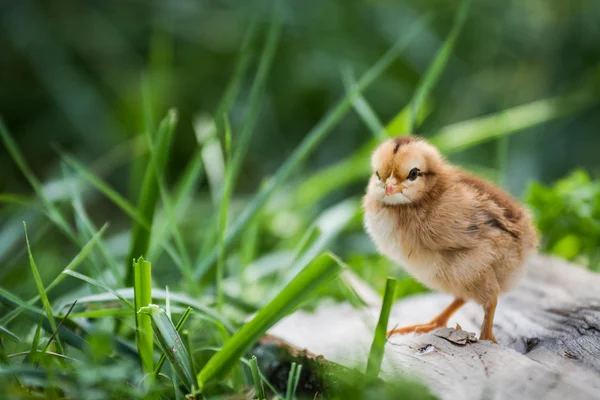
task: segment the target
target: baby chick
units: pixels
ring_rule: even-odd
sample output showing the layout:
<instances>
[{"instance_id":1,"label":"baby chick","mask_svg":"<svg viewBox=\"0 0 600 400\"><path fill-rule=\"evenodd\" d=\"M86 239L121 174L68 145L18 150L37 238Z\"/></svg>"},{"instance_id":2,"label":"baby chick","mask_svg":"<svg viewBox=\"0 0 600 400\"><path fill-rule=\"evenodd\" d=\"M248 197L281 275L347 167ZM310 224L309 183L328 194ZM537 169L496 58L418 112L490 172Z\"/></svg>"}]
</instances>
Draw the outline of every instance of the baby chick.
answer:
<instances>
[{"instance_id":1,"label":"baby chick","mask_svg":"<svg viewBox=\"0 0 600 400\"><path fill-rule=\"evenodd\" d=\"M382 254L401 265L418 280L428 287L452 294L456 298L444 311L428 323L399 328L388 333L427 332L446 325L451 315L469 300L473 300L482 306L485 314L480 339L496 342L492 327L498 296L513 287L524 273L524 263L527 257L536 251L538 244L537 234L528 213L507 194L492 184L476 177L448 163L435 147L424 140L413 136L385 140L373 153L371 163L373 171L363 200L365 228Z\"/></svg>"}]
</instances>

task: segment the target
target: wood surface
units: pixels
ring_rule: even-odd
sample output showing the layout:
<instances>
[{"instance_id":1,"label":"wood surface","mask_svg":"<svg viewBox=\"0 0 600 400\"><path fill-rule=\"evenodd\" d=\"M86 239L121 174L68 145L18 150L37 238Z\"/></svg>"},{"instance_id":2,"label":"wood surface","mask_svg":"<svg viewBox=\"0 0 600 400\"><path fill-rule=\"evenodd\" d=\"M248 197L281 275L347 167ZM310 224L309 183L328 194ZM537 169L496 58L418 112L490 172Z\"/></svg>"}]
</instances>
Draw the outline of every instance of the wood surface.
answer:
<instances>
[{"instance_id":1,"label":"wood surface","mask_svg":"<svg viewBox=\"0 0 600 400\"><path fill-rule=\"evenodd\" d=\"M393 336L388 339L380 377L385 380L393 380L398 374L415 377L423 382L441 399L600 399L600 276L583 268L555 258L539 256L528 262L526 275L517 288L500 298L494 325L494 332L499 344L481 341L461 345L444 338L450 335L465 338L464 332L456 332L452 329L438 330L428 334ZM364 370L379 311L378 295L352 276L358 293L369 303L369 307L357 309L346 303L324 303L314 312L299 311L287 317L268 332L298 348L348 367ZM450 303L452 298L446 294L429 293L399 300L392 309L389 328L428 321ZM451 318L449 326L453 328L457 322L464 331L478 333L484 312L477 304L468 303Z\"/></svg>"}]
</instances>

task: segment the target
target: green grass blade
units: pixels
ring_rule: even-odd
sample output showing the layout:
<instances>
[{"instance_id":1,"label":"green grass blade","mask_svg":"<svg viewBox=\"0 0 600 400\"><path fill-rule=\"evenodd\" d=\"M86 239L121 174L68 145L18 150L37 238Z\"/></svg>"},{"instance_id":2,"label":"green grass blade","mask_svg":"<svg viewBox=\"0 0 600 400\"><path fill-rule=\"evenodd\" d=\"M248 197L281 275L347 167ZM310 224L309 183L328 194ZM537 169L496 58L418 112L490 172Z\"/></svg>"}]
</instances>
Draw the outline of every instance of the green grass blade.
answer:
<instances>
[{"instance_id":1,"label":"green grass blade","mask_svg":"<svg viewBox=\"0 0 600 400\"><path fill-rule=\"evenodd\" d=\"M292 398L295 398L295 394L297 390L300 380L302 369L302 365L298 365L296 371L293 382L292 390L291 395L292 393Z\"/></svg>"},{"instance_id":2,"label":"green grass blade","mask_svg":"<svg viewBox=\"0 0 600 400\"><path fill-rule=\"evenodd\" d=\"M239 92L243 78L248 68L252 53L253 53L251 45L256 35L258 23L258 13L250 23L249 27L244 36L244 39L240 48L233 73L229 81L222 99L219 104L215 113L217 123L219 123L221 116L230 112L232 106Z\"/></svg>"},{"instance_id":3,"label":"green grass blade","mask_svg":"<svg viewBox=\"0 0 600 400\"><path fill-rule=\"evenodd\" d=\"M230 173L232 166L229 161L226 165L226 179L224 185L220 208L218 230L219 228L218 238L219 258L218 256L216 279L217 303L217 312L222 312L224 299L223 290L223 282L225 271L225 236L227 227L227 223L230 195L233 188L233 178ZM230 152L231 130L227 116L224 116L225 138L227 159L229 159Z\"/></svg>"},{"instance_id":4,"label":"green grass blade","mask_svg":"<svg viewBox=\"0 0 600 400\"><path fill-rule=\"evenodd\" d=\"M4 288L0 287L0 299L4 299L7 302L17 306L24 308L32 314L37 316L45 314L45 311L27 303L15 295Z\"/></svg>"},{"instance_id":5,"label":"green grass blade","mask_svg":"<svg viewBox=\"0 0 600 400\"><path fill-rule=\"evenodd\" d=\"M176 183L174 189L174 193L172 201L174 205L177 221L181 220L186 210L193 198L193 192L202 181L204 169L202 155L202 146L199 145L186 166L183 173ZM148 259L159 259L164 248L159 244L168 242L170 231L168 223L164 222L161 224L157 224L156 228L153 227L152 242L149 251ZM180 262L178 265L184 266Z\"/></svg>"},{"instance_id":6,"label":"green grass blade","mask_svg":"<svg viewBox=\"0 0 600 400\"><path fill-rule=\"evenodd\" d=\"M0 204L14 204L33 208L40 207L33 199L27 196L20 195L11 193L0 193Z\"/></svg>"},{"instance_id":7,"label":"green grass blade","mask_svg":"<svg viewBox=\"0 0 600 400\"><path fill-rule=\"evenodd\" d=\"M134 229L132 230L132 234L138 241L137 243L139 247L146 242L143 240L150 239L150 234L152 222L147 219L144 214L140 212L127 200L102 180L87 170L85 166L73 158L64 154L60 154L65 162L76 171L93 186L102 193L110 200L121 209L135 221ZM181 258L176 253L172 246L168 243L159 243L159 246L164 249L176 265L183 271ZM147 174L154 169L152 168L147 168ZM129 267L125 272L131 273ZM132 239L132 247L136 241ZM128 287L133 284L127 283ZM146 230L143 234L139 232ZM140 209L145 209L145 205ZM77 242L75 237L74 241Z\"/></svg>"},{"instance_id":8,"label":"green grass blade","mask_svg":"<svg viewBox=\"0 0 600 400\"><path fill-rule=\"evenodd\" d=\"M146 171L143 182L138 205L138 210L144 220L148 222L148 227L151 227L159 194L159 189L156 177L155 169L150 166ZM151 238L151 230L144 226L136 222L133 227L131 244L129 254L126 260L126 273L125 282L126 286L131 286L134 282L132 271L129 267L131 260L146 256ZM170 110L165 118L160 123L157 134L157 146L156 163L160 171L164 171L166 164L173 132L177 122L177 115L174 110Z\"/></svg>"},{"instance_id":9,"label":"green grass blade","mask_svg":"<svg viewBox=\"0 0 600 400\"><path fill-rule=\"evenodd\" d=\"M43 319L41 315L32 341L30 353L27 356L24 361L26 363L34 364L37 362L37 358L40 336Z\"/></svg>"},{"instance_id":10,"label":"green grass blade","mask_svg":"<svg viewBox=\"0 0 600 400\"><path fill-rule=\"evenodd\" d=\"M220 351L215 354L202 369L197 377L198 386L201 390L209 381L223 377L238 361L241 356L272 326L291 311L295 309L306 298L325 282L336 276L342 268L329 257L324 255L317 258L302 271L268 304L260 310L251 321L247 323L226 342Z\"/></svg>"},{"instance_id":11,"label":"green grass blade","mask_svg":"<svg viewBox=\"0 0 600 400\"><path fill-rule=\"evenodd\" d=\"M45 208L50 219L72 240L76 242L75 236L70 226L53 203L47 197L40 182L35 176L25 160L19 148L6 127L2 118L0 116L0 135L9 153L27 180L34 190L36 194L41 200Z\"/></svg>"},{"instance_id":12,"label":"green grass blade","mask_svg":"<svg viewBox=\"0 0 600 400\"><path fill-rule=\"evenodd\" d=\"M302 368L302 365L299 365L294 362L292 362L290 370L288 376L286 395L285 400L293 400L297 389Z\"/></svg>"},{"instance_id":13,"label":"green grass blade","mask_svg":"<svg viewBox=\"0 0 600 400\"><path fill-rule=\"evenodd\" d=\"M53 333L57 331L57 327L49 300L40 275L34 260L31 250L27 233L27 227L24 221L24 228L26 240L28 255L33 276L47 317L51 327ZM56 342L57 350L61 353L65 353L59 340L57 340Z\"/></svg>"},{"instance_id":14,"label":"green grass blade","mask_svg":"<svg viewBox=\"0 0 600 400\"><path fill-rule=\"evenodd\" d=\"M258 400L265 400L267 399L265 390L263 382L261 378L261 374L259 369L257 360L256 356L253 356L250 361L250 367L255 388L256 396Z\"/></svg>"},{"instance_id":15,"label":"green grass blade","mask_svg":"<svg viewBox=\"0 0 600 400\"><path fill-rule=\"evenodd\" d=\"M388 324L390 311L394 301L397 281L393 278L388 278L386 284L385 292L378 322L376 328L374 338L371 347L365 375L366 375L367 382L372 382L378 378L383 358L386 339L386 332Z\"/></svg>"},{"instance_id":16,"label":"green grass blade","mask_svg":"<svg viewBox=\"0 0 600 400\"><path fill-rule=\"evenodd\" d=\"M266 42L262 52L256 74L254 78L249 97L249 106L244 121L241 132L237 141L234 154L229 165L228 178L233 186L236 180L244 158L248 150L251 138L258 116L265 84L272 64L281 32L282 22L282 16L283 0L275 0L273 12ZM216 118L223 118L220 114Z\"/></svg>"},{"instance_id":17,"label":"green grass blade","mask_svg":"<svg viewBox=\"0 0 600 400\"><path fill-rule=\"evenodd\" d=\"M353 96L363 91L384 72L387 67L395 60L398 55L417 34L422 26L420 21L407 29L406 34L367 71L359 80L354 90L339 101L311 131L310 130L301 143L278 170L274 177L265 184L253 200L236 220L235 224L228 230L225 242L227 248L261 209L272 195L290 176L340 122L350 109ZM218 256L218 249L214 249L208 256L203 259L194 272L194 277L199 280L215 262Z\"/></svg>"},{"instance_id":18,"label":"green grass blade","mask_svg":"<svg viewBox=\"0 0 600 400\"><path fill-rule=\"evenodd\" d=\"M168 193L166 187L164 180L164 169L166 166L166 160L159 160L160 153L164 153L169 150L157 149L153 140L152 136L148 131L147 138L149 142L150 156L150 162L153 168L160 195L167 215L167 224L175 240L181 262L178 266L186 280L193 293L198 293L198 288L192 276L192 268L190 258L184 243L183 238L177 223L177 218L175 206ZM166 136L163 141L165 146L172 142L172 138L174 133L175 126L173 123L170 128L165 131Z\"/></svg>"},{"instance_id":19,"label":"green grass blade","mask_svg":"<svg viewBox=\"0 0 600 400\"><path fill-rule=\"evenodd\" d=\"M410 103L410 125L409 133L413 133L416 127L417 119L423 104L432 91L443 72L457 40L467 18L472 0L462 0L461 4L456 14L453 25L449 34L441 48L437 53L433 61L430 65L426 73L424 78L417 89Z\"/></svg>"},{"instance_id":20,"label":"green grass blade","mask_svg":"<svg viewBox=\"0 0 600 400\"><path fill-rule=\"evenodd\" d=\"M122 296L115 290L111 288L105 284L87 276L71 270L66 270L62 272L62 273L73 277L83 281L91 285L109 292L115 296L125 304L132 310L135 310L135 306L129 301Z\"/></svg>"},{"instance_id":21,"label":"green grass blade","mask_svg":"<svg viewBox=\"0 0 600 400\"><path fill-rule=\"evenodd\" d=\"M488 115L463 121L442 127L428 140L435 145L445 154L449 154L465 150L501 137L507 136L544 123L579 112L589 107L596 101L593 96L583 91L540 100L514 107ZM326 195L346 186L366 178L371 173L369 167L369 157L377 143L374 139L363 145L360 149L344 159L314 174L297 187L294 197L298 200L298 206L305 206L316 203Z\"/></svg>"},{"instance_id":22,"label":"green grass blade","mask_svg":"<svg viewBox=\"0 0 600 400\"><path fill-rule=\"evenodd\" d=\"M235 330L229 320L205 305L201 301L182 293L169 292L171 302L190 307L197 312L198 316L216 325L222 325L226 328L228 332L234 332ZM116 295L112 290L104 293L84 297L79 299L79 304L88 304L97 303L114 302ZM126 299L134 299L133 288L126 288L115 291L122 297ZM162 289L154 289L152 293L154 301L167 299L165 293Z\"/></svg>"},{"instance_id":23,"label":"green grass blade","mask_svg":"<svg viewBox=\"0 0 600 400\"><path fill-rule=\"evenodd\" d=\"M95 319L99 318L120 317L129 317L131 314L131 309L127 307L123 307L119 308L105 308L97 310L93 310L71 313L71 318L82 318Z\"/></svg>"},{"instance_id":24,"label":"green grass blade","mask_svg":"<svg viewBox=\"0 0 600 400\"><path fill-rule=\"evenodd\" d=\"M433 110L433 102L430 97L424 100L416 116L416 123L411 123L411 103L410 103L400 110L396 115L386 126L386 132L388 137L393 137L406 135L412 130L411 125L419 126L429 115Z\"/></svg>"},{"instance_id":25,"label":"green grass blade","mask_svg":"<svg viewBox=\"0 0 600 400\"><path fill-rule=\"evenodd\" d=\"M99 232L93 237L88 242L81 250L71 261L63 271L69 270L73 270L83 262L87 257L92 248L96 245L108 226L106 223ZM7 315L0 321L3 324L7 324L16 318L24 309L21 307L17 307ZM46 293L50 291L65 278L61 272L45 289ZM39 294L26 301L28 303L34 305L40 298Z\"/></svg>"},{"instance_id":26,"label":"green grass blade","mask_svg":"<svg viewBox=\"0 0 600 400\"><path fill-rule=\"evenodd\" d=\"M77 302L77 300L75 300L67 312L61 320L61 321L58 325L57 329L52 335L44 347L42 351L42 356L46 353L53 340L55 340L56 336L57 336L58 332L71 313Z\"/></svg>"},{"instance_id":27,"label":"green grass blade","mask_svg":"<svg viewBox=\"0 0 600 400\"><path fill-rule=\"evenodd\" d=\"M76 172L91 185L103 194L137 223L147 229L150 229L150 222L126 199L103 180L93 173L82 163L66 153L60 152L61 157L66 164Z\"/></svg>"},{"instance_id":28,"label":"green grass blade","mask_svg":"<svg viewBox=\"0 0 600 400\"><path fill-rule=\"evenodd\" d=\"M354 278L354 274L349 266L339 257L335 253L329 252L330 257L341 266L344 270L341 275L339 280L340 284L340 288L349 303L356 309L360 309L369 305L369 303L359 295L355 289L352 282Z\"/></svg>"},{"instance_id":29,"label":"green grass blade","mask_svg":"<svg viewBox=\"0 0 600 400\"><path fill-rule=\"evenodd\" d=\"M193 376L194 378L197 374L196 367L194 361L192 350L192 340L190 332L188 329L185 329L180 332L184 345L185 345L188 352L189 358L189 364L192 368Z\"/></svg>"},{"instance_id":30,"label":"green grass blade","mask_svg":"<svg viewBox=\"0 0 600 400\"><path fill-rule=\"evenodd\" d=\"M37 321L42 318L42 328L48 332L53 333L49 318L45 315L45 311L27 303L8 291L0 287L0 300L3 304L7 304L9 307L20 306L29 311L25 314L29 319ZM59 335L66 343L75 348L79 349L83 349L85 342L81 334L87 335L88 327L86 323L79 321L67 320L59 332ZM137 355L127 342L123 341L115 337L114 342L121 353L131 358L137 357Z\"/></svg>"},{"instance_id":31,"label":"green grass blade","mask_svg":"<svg viewBox=\"0 0 600 400\"><path fill-rule=\"evenodd\" d=\"M273 392L274 398L274 399L281 400L285 400L278 392L277 390L269 380L264 376L260 370L258 370L259 375L262 382L265 385ZM251 366L250 361L244 358L240 358L240 362L250 368L251 368ZM214 350L216 351L220 350L218 348Z\"/></svg>"},{"instance_id":32,"label":"green grass blade","mask_svg":"<svg viewBox=\"0 0 600 400\"><path fill-rule=\"evenodd\" d=\"M346 158L312 175L302 182L294 192L294 197L296 200L298 207L304 207L316 203L329 193L331 193L335 190L362 179L370 174L369 163L370 156L377 144L377 140L371 140L359 149Z\"/></svg>"},{"instance_id":33,"label":"green grass blade","mask_svg":"<svg viewBox=\"0 0 600 400\"><path fill-rule=\"evenodd\" d=\"M75 257L68 264L63 271L71 271L76 269L88 256L91 251L100 241L102 236L109 226L107 222L85 245ZM50 291L51 290L62 281L64 275L60 274L47 286L46 291Z\"/></svg>"},{"instance_id":34,"label":"green grass blade","mask_svg":"<svg viewBox=\"0 0 600 400\"><path fill-rule=\"evenodd\" d=\"M195 388L193 386L194 378L191 365L189 363L189 356L186 348L181 338L176 329L164 310L157 305L152 304L140 308L138 313L143 315L151 320L151 325L158 341L159 346L184 384L190 392Z\"/></svg>"},{"instance_id":35,"label":"green grass blade","mask_svg":"<svg viewBox=\"0 0 600 400\"><path fill-rule=\"evenodd\" d=\"M66 163L60 162L66 181L70 182L71 202L75 215L77 229L87 241L93 238L98 234L98 230L89 217L84 205L80 191L75 183L76 181L69 176ZM114 258L107 250L102 238L99 238L97 244L99 252L105 263L103 264L92 251L91 256L91 260L95 267L97 275L102 275L102 271L107 264L113 276L115 282L122 283L123 277L122 272L118 267Z\"/></svg>"},{"instance_id":36,"label":"green grass blade","mask_svg":"<svg viewBox=\"0 0 600 400\"><path fill-rule=\"evenodd\" d=\"M377 140L382 141L388 138L385 128L376 114L361 93L356 93L352 99L352 105L356 112ZM349 95L356 88L356 80L351 68L348 66L342 69L342 77L346 91Z\"/></svg>"},{"instance_id":37,"label":"green grass blade","mask_svg":"<svg viewBox=\"0 0 600 400\"><path fill-rule=\"evenodd\" d=\"M185 168L183 173L175 185L174 193L175 193L173 201L178 215L180 215L182 209L185 205L186 201L190 199L195 187L200 184L200 181L203 176L203 171L202 148L199 144L192 157Z\"/></svg>"},{"instance_id":38,"label":"green grass blade","mask_svg":"<svg viewBox=\"0 0 600 400\"><path fill-rule=\"evenodd\" d=\"M0 326L0 336L6 337L7 338L15 342L19 342L19 338L12 332L6 328L2 326Z\"/></svg>"},{"instance_id":39,"label":"green grass blade","mask_svg":"<svg viewBox=\"0 0 600 400\"><path fill-rule=\"evenodd\" d=\"M598 100L593 95L583 90L541 100L514 107L492 114L449 125L441 129L429 140L447 154L467 149L482 143L518 132L558 118L570 115L583 110Z\"/></svg>"},{"instance_id":40,"label":"green grass blade","mask_svg":"<svg viewBox=\"0 0 600 400\"><path fill-rule=\"evenodd\" d=\"M182 330L184 325L188 318L191 314L192 310L189 306L181 317L176 326L175 329L180 334ZM154 372L156 378L157 377L166 359L166 357L164 353L160 358Z\"/></svg>"},{"instance_id":41,"label":"green grass blade","mask_svg":"<svg viewBox=\"0 0 600 400\"><path fill-rule=\"evenodd\" d=\"M150 316L140 313L139 310L151 304L152 300L151 265L141 257L133 262L134 278L134 293L137 339L137 344L144 374L149 374L153 372L154 368L152 322ZM151 382L145 381L149 384Z\"/></svg>"}]
</instances>

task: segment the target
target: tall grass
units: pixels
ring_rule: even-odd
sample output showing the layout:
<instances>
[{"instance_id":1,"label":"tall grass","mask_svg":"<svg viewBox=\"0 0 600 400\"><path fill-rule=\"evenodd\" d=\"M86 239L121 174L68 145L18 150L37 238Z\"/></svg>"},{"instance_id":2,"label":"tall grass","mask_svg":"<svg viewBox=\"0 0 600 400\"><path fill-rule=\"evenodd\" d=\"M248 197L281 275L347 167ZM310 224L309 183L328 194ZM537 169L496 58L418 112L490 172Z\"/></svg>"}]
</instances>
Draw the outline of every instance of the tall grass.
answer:
<instances>
[{"instance_id":1,"label":"tall grass","mask_svg":"<svg viewBox=\"0 0 600 400\"><path fill-rule=\"evenodd\" d=\"M133 228L131 243L129 252L125 262L126 269L125 282L126 286L132 286L134 282L133 279L133 271L128 266L131 260L141 257L146 256L150 242L151 234L151 226L154 219L156 206L159 196L159 186L157 173L163 173L167 164L168 154L177 119L176 111L170 111L160 125L156 133L156 147L155 164L153 168L151 160L150 161L144 177L139 199L138 202L138 212L146 222L147 220L148 227L136 221Z\"/></svg>"},{"instance_id":2,"label":"tall grass","mask_svg":"<svg viewBox=\"0 0 600 400\"><path fill-rule=\"evenodd\" d=\"M278 170L276 174L262 187L253 200L245 209L228 232L224 242L224 246L229 246L233 241L250 222L254 215L258 213L272 195L312 152L325 138L350 110L353 96L367 88L376 78L380 76L406 46L416 35L421 27L420 23L416 24L407 30L400 40L373 65L358 81L354 90L343 98L334 106L330 110L318 124L309 131L301 143ZM201 278L216 260L219 251L215 250L208 255L196 268L194 278Z\"/></svg>"}]
</instances>

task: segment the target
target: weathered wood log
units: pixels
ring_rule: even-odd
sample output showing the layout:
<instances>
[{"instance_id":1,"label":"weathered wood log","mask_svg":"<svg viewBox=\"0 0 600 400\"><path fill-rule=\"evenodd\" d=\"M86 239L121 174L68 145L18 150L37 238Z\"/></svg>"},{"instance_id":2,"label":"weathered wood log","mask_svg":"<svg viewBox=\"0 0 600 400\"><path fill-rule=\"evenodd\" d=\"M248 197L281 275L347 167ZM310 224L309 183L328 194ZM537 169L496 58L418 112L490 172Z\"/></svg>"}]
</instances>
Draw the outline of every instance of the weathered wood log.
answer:
<instances>
[{"instance_id":1,"label":"weathered wood log","mask_svg":"<svg viewBox=\"0 0 600 400\"><path fill-rule=\"evenodd\" d=\"M600 398L600 276L585 269L554 258L539 256L530 262L525 277L517 288L500 299L494 325L494 331L499 344L483 341L459 345L439 336L444 336L454 330L439 330L428 334L393 336L387 342L380 378L391 381L399 375L414 377L424 382L440 399L585 399ZM380 306L375 304L363 309L356 309L348 304L324 304L313 313L297 312L283 320L271 330L270 334L284 340L294 346L344 366L364 370ZM425 322L442 310L453 299L445 294L425 294L403 299L394 305L390 318L390 327ZM450 326L459 323L463 330L478 333L483 316L481 308L475 304L469 303L450 320ZM376 298L373 293L365 293L367 298Z\"/></svg>"}]
</instances>

